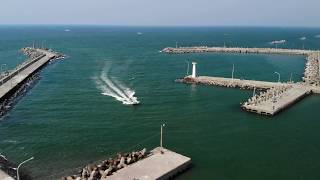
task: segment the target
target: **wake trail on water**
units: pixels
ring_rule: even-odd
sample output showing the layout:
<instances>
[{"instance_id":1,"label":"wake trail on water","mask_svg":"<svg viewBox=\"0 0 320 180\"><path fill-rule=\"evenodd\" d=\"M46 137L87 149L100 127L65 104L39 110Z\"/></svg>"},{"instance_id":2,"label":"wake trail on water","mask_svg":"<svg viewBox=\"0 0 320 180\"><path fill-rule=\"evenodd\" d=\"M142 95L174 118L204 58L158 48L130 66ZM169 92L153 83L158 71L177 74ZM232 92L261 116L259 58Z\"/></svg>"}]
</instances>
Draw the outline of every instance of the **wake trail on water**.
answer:
<instances>
[{"instance_id":1,"label":"wake trail on water","mask_svg":"<svg viewBox=\"0 0 320 180\"><path fill-rule=\"evenodd\" d=\"M109 77L109 72L110 66L106 65L104 69L101 71L100 76L97 76L92 79L94 79L98 89L102 91L102 95L108 96L112 97L126 105L131 105L138 104L140 103L134 95L135 95L135 91L127 87L122 83Z\"/></svg>"}]
</instances>

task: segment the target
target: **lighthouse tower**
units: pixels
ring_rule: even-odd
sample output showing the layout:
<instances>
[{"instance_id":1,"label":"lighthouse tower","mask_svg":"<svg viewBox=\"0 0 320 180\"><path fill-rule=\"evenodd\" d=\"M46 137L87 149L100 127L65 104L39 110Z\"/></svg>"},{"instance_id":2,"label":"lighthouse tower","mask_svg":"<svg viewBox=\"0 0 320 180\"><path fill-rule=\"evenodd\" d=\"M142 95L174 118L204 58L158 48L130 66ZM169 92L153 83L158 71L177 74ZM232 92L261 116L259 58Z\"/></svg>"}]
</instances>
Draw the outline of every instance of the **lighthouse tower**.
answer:
<instances>
[{"instance_id":1,"label":"lighthouse tower","mask_svg":"<svg viewBox=\"0 0 320 180\"><path fill-rule=\"evenodd\" d=\"M192 62L193 67L192 68L192 78L196 78L196 65L197 63L196 62Z\"/></svg>"}]
</instances>

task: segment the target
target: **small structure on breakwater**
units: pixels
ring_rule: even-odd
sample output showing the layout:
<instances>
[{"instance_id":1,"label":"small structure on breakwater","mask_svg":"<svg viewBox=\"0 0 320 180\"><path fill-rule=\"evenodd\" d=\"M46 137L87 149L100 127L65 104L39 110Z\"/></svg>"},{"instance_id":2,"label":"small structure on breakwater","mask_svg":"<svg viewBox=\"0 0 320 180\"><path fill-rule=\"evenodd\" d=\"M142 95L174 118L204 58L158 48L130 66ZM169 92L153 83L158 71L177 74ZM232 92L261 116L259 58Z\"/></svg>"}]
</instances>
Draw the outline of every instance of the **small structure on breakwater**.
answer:
<instances>
[{"instance_id":1,"label":"small structure on breakwater","mask_svg":"<svg viewBox=\"0 0 320 180\"><path fill-rule=\"evenodd\" d=\"M57 59L64 58L64 55L61 54L48 49L43 49L31 47L26 47L21 50L25 55L29 57L28 60L18 65L15 69L5 72L1 72L0 77L0 117L2 116L10 109L14 102L14 100L23 95L32 84L39 76L38 74L39 70L52 60Z\"/></svg>"},{"instance_id":2,"label":"small structure on breakwater","mask_svg":"<svg viewBox=\"0 0 320 180\"><path fill-rule=\"evenodd\" d=\"M206 52L225 53L253 53L276 54L299 55L303 55L307 56L307 62L305 68L304 77L302 78L303 82L294 83L292 82L283 83L279 82L273 82L257 81L237 79L233 78L226 78L202 76L187 76L181 79L177 79L176 82L211 85L247 89L254 89L254 96L240 106L244 109L244 110L264 115L272 116L288 107L311 93L320 93L320 51L307 50L289 49L261 48L237 48L215 47L210 47L202 46L200 47L191 47L169 48L164 49L161 51L170 54L174 53L178 54L183 53L202 53ZM260 94L255 93L255 89L262 90ZM279 78L280 80L280 73Z\"/></svg>"}]
</instances>

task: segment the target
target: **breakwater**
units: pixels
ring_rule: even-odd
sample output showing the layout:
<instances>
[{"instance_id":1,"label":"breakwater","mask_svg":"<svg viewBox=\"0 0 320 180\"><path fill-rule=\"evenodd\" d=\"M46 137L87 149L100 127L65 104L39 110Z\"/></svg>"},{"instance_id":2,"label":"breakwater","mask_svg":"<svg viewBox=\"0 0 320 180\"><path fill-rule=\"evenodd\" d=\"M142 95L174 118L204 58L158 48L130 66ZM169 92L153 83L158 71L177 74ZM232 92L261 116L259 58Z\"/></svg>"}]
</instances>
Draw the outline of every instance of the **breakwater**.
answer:
<instances>
[{"instance_id":1,"label":"breakwater","mask_svg":"<svg viewBox=\"0 0 320 180\"><path fill-rule=\"evenodd\" d=\"M318 86L320 85L320 53L318 52L314 52L316 53L312 53L307 56L307 61L305 66L305 70L304 74L303 81L311 85Z\"/></svg>"},{"instance_id":2,"label":"breakwater","mask_svg":"<svg viewBox=\"0 0 320 180\"><path fill-rule=\"evenodd\" d=\"M193 63L193 73L191 76L187 76L181 79L176 80L176 82L211 85L244 89L251 89L263 90L264 92L257 94L254 93L253 97L249 98L247 102L242 103L241 107L247 111L265 115L272 116L290 106L304 97L312 93L320 93L320 52L311 50L287 49L263 48L239 48L213 47L201 46L199 47L194 47L166 48L161 51L170 54L174 53L178 54L185 53L203 53L207 52L228 53L252 53L273 54L302 55L306 56L307 62L306 62L304 75L302 78L303 82L294 83L290 82L280 83L280 73L279 76L279 82L271 82L247 80L232 78L213 77L203 76L196 76L195 71L196 73L195 67L196 63Z\"/></svg>"},{"instance_id":3,"label":"breakwater","mask_svg":"<svg viewBox=\"0 0 320 180\"><path fill-rule=\"evenodd\" d=\"M163 49L162 52L172 54L194 53L206 53L210 52L217 53L243 53L248 54L246 53L265 54L275 54L296 55L308 55L311 53L313 53L317 51L309 50L291 49L271 48L253 48L233 47L218 47L198 46L195 46L191 47L180 47L176 48L168 47Z\"/></svg>"},{"instance_id":4,"label":"breakwater","mask_svg":"<svg viewBox=\"0 0 320 180\"><path fill-rule=\"evenodd\" d=\"M78 174L71 176L63 177L62 180L121 180L144 179L158 179L164 180L171 179L191 166L191 159L187 157L174 152L169 150L162 147L158 147L148 152L144 149L140 151L136 152L129 153L123 154L119 154L114 158L108 159L97 165L89 165L79 171Z\"/></svg>"},{"instance_id":5,"label":"breakwater","mask_svg":"<svg viewBox=\"0 0 320 180\"><path fill-rule=\"evenodd\" d=\"M261 81L247 80L227 78L216 77L200 76L193 78L190 76L181 79L177 79L176 82L186 83L191 84L200 84L218 86L222 87L235 88L245 89L254 91L253 97L249 98L247 102L241 103L241 107L245 110L250 112L257 113L263 115L272 116L278 113L292 105L300 100L304 97L310 94L315 93L319 93L318 87L314 87L309 85L305 83L291 83L269 82ZM262 92L258 93L258 90Z\"/></svg>"},{"instance_id":6,"label":"breakwater","mask_svg":"<svg viewBox=\"0 0 320 180\"><path fill-rule=\"evenodd\" d=\"M252 89L256 88L258 90L266 90L273 87L279 87L284 85L286 84L281 83L269 82L261 81L249 80L239 79L233 78L235 79L219 77L199 76L195 78L190 77L192 76L188 76L181 79L177 79L176 82L179 82L193 84L201 84L218 86L223 87L237 88L244 89Z\"/></svg>"},{"instance_id":7,"label":"breakwater","mask_svg":"<svg viewBox=\"0 0 320 180\"><path fill-rule=\"evenodd\" d=\"M311 93L311 89L307 87L299 86L301 87L291 85L287 85L287 86L278 87L274 87L264 92L255 95L246 102L240 106L245 110L251 112L258 113L263 115L267 115L271 116L279 112L292 105L303 98Z\"/></svg>"},{"instance_id":8,"label":"breakwater","mask_svg":"<svg viewBox=\"0 0 320 180\"><path fill-rule=\"evenodd\" d=\"M40 49L28 47L21 50L29 59L26 61L20 64L15 68L13 70L2 73L0 79L0 117L4 115L12 106L17 98L26 93L26 92L32 85L39 76L38 72L48 63L52 60L61 58L65 57L62 54L54 52L54 51L46 49Z\"/></svg>"},{"instance_id":9,"label":"breakwater","mask_svg":"<svg viewBox=\"0 0 320 180\"><path fill-rule=\"evenodd\" d=\"M11 91L13 93L7 96L9 98L4 98L3 101L0 102L0 117L4 116L13 106L18 100L26 94L28 90L32 88L39 79L40 78L40 74L39 73L35 73L26 79L22 84Z\"/></svg>"},{"instance_id":10,"label":"breakwater","mask_svg":"<svg viewBox=\"0 0 320 180\"><path fill-rule=\"evenodd\" d=\"M77 179L88 180L102 180L109 179L110 176L119 170L129 165L137 162L148 156L149 152L147 152L145 148L140 151L128 153L120 154L119 153L116 157L107 159L96 165L88 165L81 169L79 171L77 174L70 176L63 177L62 180L73 180Z\"/></svg>"}]
</instances>

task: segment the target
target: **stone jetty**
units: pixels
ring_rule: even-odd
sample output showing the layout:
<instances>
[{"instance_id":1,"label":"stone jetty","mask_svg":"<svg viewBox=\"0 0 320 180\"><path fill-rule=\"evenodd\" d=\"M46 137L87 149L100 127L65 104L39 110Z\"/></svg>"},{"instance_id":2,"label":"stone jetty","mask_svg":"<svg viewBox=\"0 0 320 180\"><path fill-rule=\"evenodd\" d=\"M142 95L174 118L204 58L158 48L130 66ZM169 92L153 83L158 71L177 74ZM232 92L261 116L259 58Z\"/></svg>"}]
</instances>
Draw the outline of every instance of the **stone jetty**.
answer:
<instances>
[{"instance_id":1,"label":"stone jetty","mask_svg":"<svg viewBox=\"0 0 320 180\"><path fill-rule=\"evenodd\" d=\"M40 76L36 73L48 63L53 60L63 58L65 57L61 54L48 49L43 49L28 47L21 50L29 59L24 62L20 64L12 70L4 72L1 72L0 79L0 117L4 115L11 107L14 102L13 101L22 94L24 94L29 87L31 87L32 82Z\"/></svg>"},{"instance_id":2,"label":"stone jetty","mask_svg":"<svg viewBox=\"0 0 320 180\"><path fill-rule=\"evenodd\" d=\"M213 47L201 46L199 47L194 47L166 48L162 50L162 52L171 54L192 53L206 53L210 52L221 53L252 53L273 54L296 55L302 55L306 56L307 62L306 62L304 75L301 79L304 81L295 83L291 82L271 82L247 80L242 79L218 77L198 76L194 74L185 77L181 79L177 79L176 82L210 85L244 89L259 90L262 92L254 93L253 97L249 98L247 102L242 103L241 107L247 111L265 115L272 116L292 105L306 96L313 93L320 94L320 51L310 50L288 49L262 48L239 48ZM195 69L195 65L193 65L193 69Z\"/></svg>"}]
</instances>

